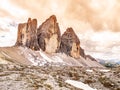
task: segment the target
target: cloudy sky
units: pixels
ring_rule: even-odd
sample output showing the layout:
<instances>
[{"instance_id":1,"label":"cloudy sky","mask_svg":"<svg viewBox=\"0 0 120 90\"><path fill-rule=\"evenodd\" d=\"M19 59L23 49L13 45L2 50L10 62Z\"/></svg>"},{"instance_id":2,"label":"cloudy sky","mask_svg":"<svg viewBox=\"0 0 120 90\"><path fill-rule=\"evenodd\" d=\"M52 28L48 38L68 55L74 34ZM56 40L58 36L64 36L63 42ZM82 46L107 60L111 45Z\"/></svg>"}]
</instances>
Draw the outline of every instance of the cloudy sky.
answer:
<instances>
[{"instance_id":1,"label":"cloudy sky","mask_svg":"<svg viewBox=\"0 0 120 90\"><path fill-rule=\"evenodd\" d=\"M91 55L95 57L95 58L108 59L106 60L111 59L120 60L120 10L120 0L0 0L0 46L3 46L14 45L17 35L17 25L18 23L27 21L28 17L35 18L37 18L38 22L38 26L50 16L53 14L56 15L62 34L66 29L68 27L73 27L76 33L79 37L81 42L81 47L83 47L84 48L86 53Z\"/></svg>"}]
</instances>

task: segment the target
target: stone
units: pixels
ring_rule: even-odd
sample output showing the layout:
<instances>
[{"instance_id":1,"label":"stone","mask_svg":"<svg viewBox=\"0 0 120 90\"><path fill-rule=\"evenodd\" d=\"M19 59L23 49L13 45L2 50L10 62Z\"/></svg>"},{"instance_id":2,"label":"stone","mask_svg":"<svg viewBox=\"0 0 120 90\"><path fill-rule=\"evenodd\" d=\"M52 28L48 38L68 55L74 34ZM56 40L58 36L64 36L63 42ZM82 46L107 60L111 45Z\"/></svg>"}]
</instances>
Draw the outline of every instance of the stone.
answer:
<instances>
[{"instance_id":1,"label":"stone","mask_svg":"<svg viewBox=\"0 0 120 90\"><path fill-rule=\"evenodd\" d=\"M60 46L60 39L61 35L60 30L58 25L57 20L55 15L50 16L44 23L41 24L43 25L40 25L37 31L38 43L40 48L44 51L48 53L54 53L58 51Z\"/></svg>"},{"instance_id":2,"label":"stone","mask_svg":"<svg viewBox=\"0 0 120 90\"><path fill-rule=\"evenodd\" d=\"M86 55L86 59L89 59L93 61L97 61L95 58L90 55Z\"/></svg>"},{"instance_id":3,"label":"stone","mask_svg":"<svg viewBox=\"0 0 120 90\"><path fill-rule=\"evenodd\" d=\"M39 50L39 47L37 39L37 21L38 20L34 19L32 21L30 17L27 22L28 23L20 23L18 26L18 35L17 39L16 46L25 46L34 50Z\"/></svg>"},{"instance_id":4,"label":"stone","mask_svg":"<svg viewBox=\"0 0 120 90\"><path fill-rule=\"evenodd\" d=\"M59 51L71 56L75 58L79 58L80 56L80 40L79 39L72 28L67 28L67 29L64 33L61 38L60 50Z\"/></svg>"},{"instance_id":5,"label":"stone","mask_svg":"<svg viewBox=\"0 0 120 90\"><path fill-rule=\"evenodd\" d=\"M83 48L80 47L80 55L84 58L86 59L86 56Z\"/></svg>"}]
</instances>

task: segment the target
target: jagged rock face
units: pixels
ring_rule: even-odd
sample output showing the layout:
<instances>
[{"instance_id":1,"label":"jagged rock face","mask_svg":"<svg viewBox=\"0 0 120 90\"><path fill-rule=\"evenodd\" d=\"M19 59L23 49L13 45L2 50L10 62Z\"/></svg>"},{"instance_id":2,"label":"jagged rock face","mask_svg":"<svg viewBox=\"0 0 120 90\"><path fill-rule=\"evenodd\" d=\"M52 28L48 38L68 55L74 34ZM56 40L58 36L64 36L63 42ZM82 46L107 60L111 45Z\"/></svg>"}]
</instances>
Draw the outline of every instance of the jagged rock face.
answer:
<instances>
[{"instance_id":1,"label":"jagged rock face","mask_svg":"<svg viewBox=\"0 0 120 90\"><path fill-rule=\"evenodd\" d=\"M27 47L32 49L35 50L39 50L39 48L37 40L37 20L35 19L31 20L31 18L29 18L27 23L22 23L18 25L18 35L16 45L18 46L22 45L23 46L27 46Z\"/></svg>"},{"instance_id":2,"label":"jagged rock face","mask_svg":"<svg viewBox=\"0 0 120 90\"><path fill-rule=\"evenodd\" d=\"M86 58L86 56L83 48L80 47L80 55L84 58Z\"/></svg>"},{"instance_id":3,"label":"jagged rock face","mask_svg":"<svg viewBox=\"0 0 120 90\"><path fill-rule=\"evenodd\" d=\"M79 58L80 56L80 43L79 39L75 33L72 28L68 28L64 33L61 38L60 51L60 52L64 52L66 54L71 56L75 58Z\"/></svg>"},{"instance_id":4,"label":"jagged rock face","mask_svg":"<svg viewBox=\"0 0 120 90\"><path fill-rule=\"evenodd\" d=\"M89 59L93 61L98 61L90 55L86 55L86 59Z\"/></svg>"},{"instance_id":5,"label":"jagged rock face","mask_svg":"<svg viewBox=\"0 0 120 90\"><path fill-rule=\"evenodd\" d=\"M56 17L53 15L49 18L40 26L39 27L37 31L38 43L41 49L46 52L49 53L53 53L58 51L60 44L60 31L57 21Z\"/></svg>"}]
</instances>

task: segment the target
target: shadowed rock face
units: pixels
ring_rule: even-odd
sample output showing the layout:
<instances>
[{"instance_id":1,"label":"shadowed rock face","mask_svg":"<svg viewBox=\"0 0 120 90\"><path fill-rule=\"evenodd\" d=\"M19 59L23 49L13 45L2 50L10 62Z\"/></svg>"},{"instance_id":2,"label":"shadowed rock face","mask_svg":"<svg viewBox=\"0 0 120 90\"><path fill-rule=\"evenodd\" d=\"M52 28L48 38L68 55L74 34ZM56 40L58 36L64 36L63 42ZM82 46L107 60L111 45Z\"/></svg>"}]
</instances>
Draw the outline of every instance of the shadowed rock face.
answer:
<instances>
[{"instance_id":1,"label":"shadowed rock face","mask_svg":"<svg viewBox=\"0 0 120 90\"><path fill-rule=\"evenodd\" d=\"M72 28L68 28L64 33L61 38L60 51L60 52L64 52L66 54L71 56L75 58L79 58L80 56L80 43L79 39L75 33Z\"/></svg>"},{"instance_id":2,"label":"shadowed rock face","mask_svg":"<svg viewBox=\"0 0 120 90\"><path fill-rule=\"evenodd\" d=\"M89 59L93 61L98 61L90 55L86 55L86 59Z\"/></svg>"},{"instance_id":3,"label":"shadowed rock face","mask_svg":"<svg viewBox=\"0 0 120 90\"><path fill-rule=\"evenodd\" d=\"M35 50L39 50L39 48L37 40L37 21L38 20L34 19L32 21L30 17L27 22L28 23L20 23L18 26L18 35L16 45L18 46L22 46L20 45L24 46L28 46L27 47L32 49Z\"/></svg>"},{"instance_id":4,"label":"shadowed rock face","mask_svg":"<svg viewBox=\"0 0 120 90\"><path fill-rule=\"evenodd\" d=\"M42 25L40 25L37 31L38 43L41 49L46 52L49 53L53 53L58 51L60 44L60 31L57 21L56 17L53 15L45 21Z\"/></svg>"},{"instance_id":5,"label":"shadowed rock face","mask_svg":"<svg viewBox=\"0 0 120 90\"><path fill-rule=\"evenodd\" d=\"M86 56L83 48L80 47L80 55L84 58L86 58Z\"/></svg>"}]
</instances>

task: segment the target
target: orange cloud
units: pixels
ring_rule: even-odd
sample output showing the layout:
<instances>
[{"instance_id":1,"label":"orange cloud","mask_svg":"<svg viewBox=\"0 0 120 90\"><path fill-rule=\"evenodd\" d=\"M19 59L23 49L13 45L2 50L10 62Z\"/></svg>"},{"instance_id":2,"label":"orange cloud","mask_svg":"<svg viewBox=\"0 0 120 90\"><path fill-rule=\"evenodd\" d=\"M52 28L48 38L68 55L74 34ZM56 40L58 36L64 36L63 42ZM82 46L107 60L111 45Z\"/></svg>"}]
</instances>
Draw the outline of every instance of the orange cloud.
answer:
<instances>
[{"instance_id":1,"label":"orange cloud","mask_svg":"<svg viewBox=\"0 0 120 90\"><path fill-rule=\"evenodd\" d=\"M63 30L63 26L65 30L66 27L71 25L72 26L77 30L75 31L79 31L82 26L82 30L83 29L89 29L90 27L93 28L94 31L99 31L103 30L108 29L111 31L115 31L116 32L120 31L120 20L119 18L120 14L119 10L120 6L120 1L118 0L103 0L105 1L97 0L68 0L70 1L66 0L63 1L59 0L24 0L24 2L21 0L11 0L11 2L25 10L26 10L30 13L29 16L38 18L39 20L43 21L52 14L53 14L57 15L58 19L58 22L59 20L60 24L66 24L61 26ZM83 23L87 25L81 26L80 24L82 24ZM80 25L78 26L77 26L78 24ZM87 27L89 28L86 28Z\"/></svg>"},{"instance_id":2,"label":"orange cloud","mask_svg":"<svg viewBox=\"0 0 120 90\"><path fill-rule=\"evenodd\" d=\"M0 8L0 15L1 17L5 17L7 14L7 16L11 16L9 12L5 11L5 10Z\"/></svg>"},{"instance_id":3,"label":"orange cloud","mask_svg":"<svg viewBox=\"0 0 120 90\"><path fill-rule=\"evenodd\" d=\"M116 0L103 0L105 1L97 0L76 0L76 2L72 1L71 2L68 7L68 11L67 9L68 12L66 13L69 18L73 19L77 19L81 21L89 23L95 31L108 29L112 31L120 31L120 23L119 25L120 21L119 17L120 15L119 9L120 7L120 1Z\"/></svg>"}]
</instances>

